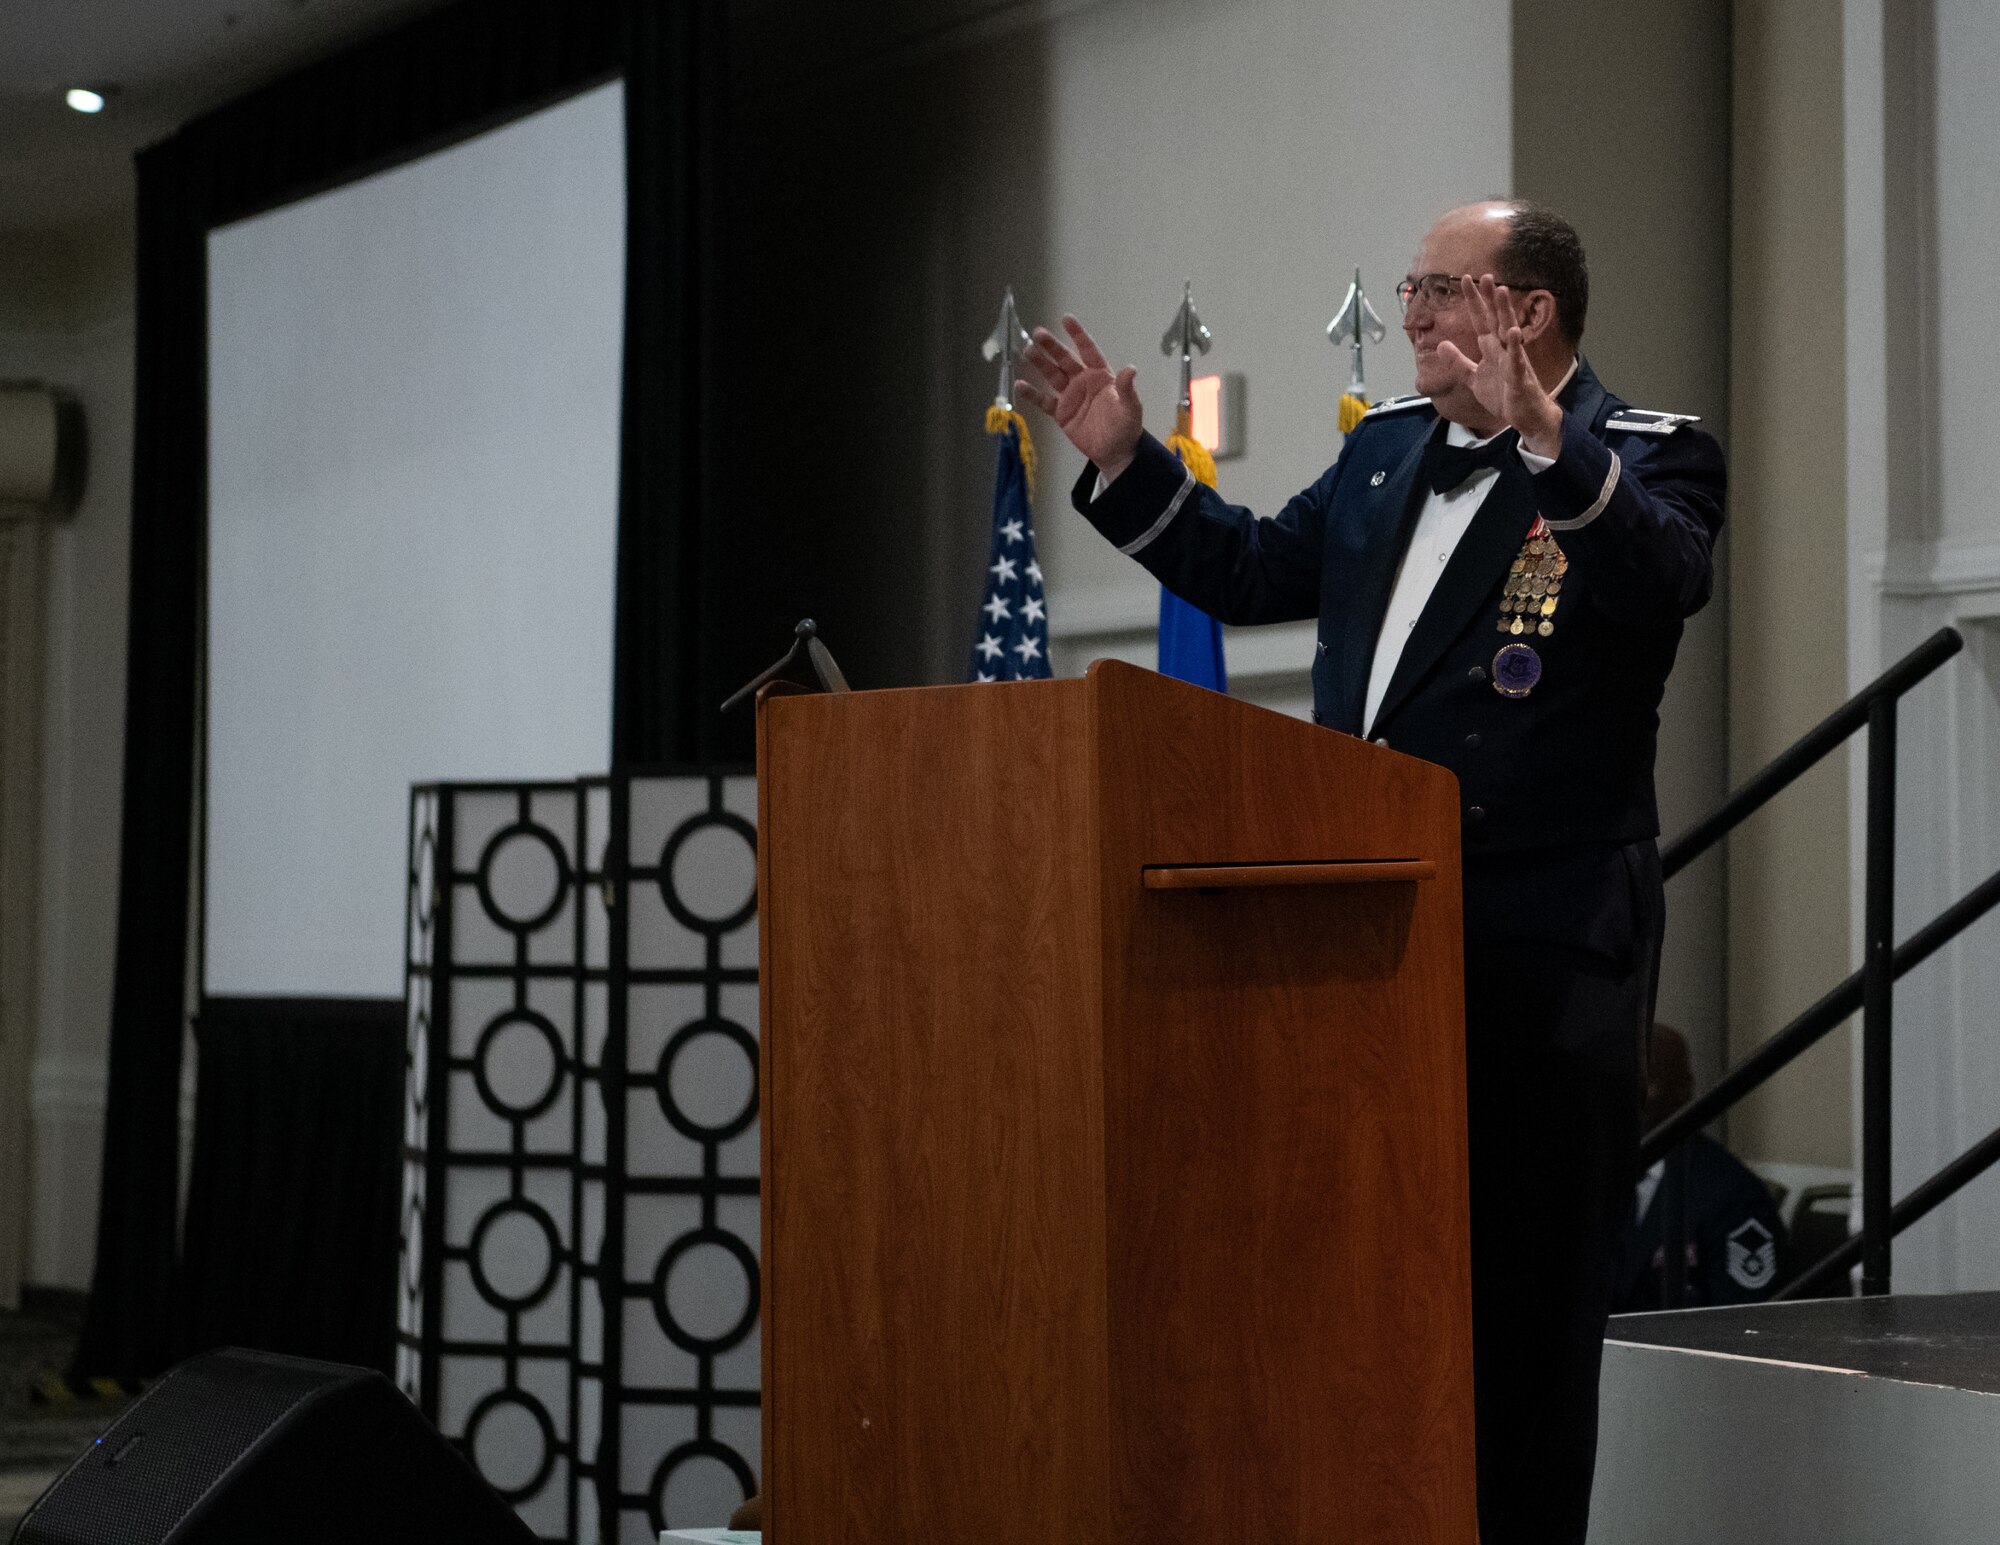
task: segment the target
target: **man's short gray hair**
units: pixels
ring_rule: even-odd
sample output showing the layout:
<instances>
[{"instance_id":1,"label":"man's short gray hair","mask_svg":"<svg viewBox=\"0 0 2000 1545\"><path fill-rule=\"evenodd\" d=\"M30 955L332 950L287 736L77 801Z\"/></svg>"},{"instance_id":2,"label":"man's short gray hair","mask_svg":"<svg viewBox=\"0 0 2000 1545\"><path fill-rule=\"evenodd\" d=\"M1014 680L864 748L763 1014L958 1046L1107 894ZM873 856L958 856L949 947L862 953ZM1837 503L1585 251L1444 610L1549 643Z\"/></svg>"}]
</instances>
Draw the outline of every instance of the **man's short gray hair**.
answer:
<instances>
[{"instance_id":1,"label":"man's short gray hair","mask_svg":"<svg viewBox=\"0 0 2000 1545\"><path fill-rule=\"evenodd\" d=\"M1583 335L1589 296L1589 276L1585 252L1577 231L1564 217L1544 205L1525 200L1505 200L1512 212L1507 233L1497 255L1497 270L1515 287L1549 290L1555 301L1557 333L1574 349Z\"/></svg>"}]
</instances>

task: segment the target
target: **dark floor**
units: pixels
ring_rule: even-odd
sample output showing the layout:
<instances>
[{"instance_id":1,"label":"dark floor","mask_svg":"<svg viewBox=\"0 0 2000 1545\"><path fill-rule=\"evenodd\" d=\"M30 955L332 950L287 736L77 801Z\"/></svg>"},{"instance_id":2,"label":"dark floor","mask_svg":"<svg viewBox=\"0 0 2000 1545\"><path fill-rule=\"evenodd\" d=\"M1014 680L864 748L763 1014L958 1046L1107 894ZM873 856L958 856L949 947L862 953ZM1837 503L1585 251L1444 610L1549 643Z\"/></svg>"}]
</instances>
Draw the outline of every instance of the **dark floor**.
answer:
<instances>
[{"instance_id":1,"label":"dark floor","mask_svg":"<svg viewBox=\"0 0 2000 1545\"><path fill-rule=\"evenodd\" d=\"M1839 1369L1889 1379L2000 1394L2000 1292L1812 1300L1792 1303L1617 1316L1606 1333L1611 1341L1729 1354Z\"/></svg>"},{"instance_id":2,"label":"dark floor","mask_svg":"<svg viewBox=\"0 0 2000 1545\"><path fill-rule=\"evenodd\" d=\"M0 1541L10 1537L19 1517L44 1488L113 1421L126 1402L96 1394L50 1401L48 1385L66 1370L75 1341L75 1307L61 1302L30 1305L24 1312L0 1312Z\"/></svg>"}]
</instances>

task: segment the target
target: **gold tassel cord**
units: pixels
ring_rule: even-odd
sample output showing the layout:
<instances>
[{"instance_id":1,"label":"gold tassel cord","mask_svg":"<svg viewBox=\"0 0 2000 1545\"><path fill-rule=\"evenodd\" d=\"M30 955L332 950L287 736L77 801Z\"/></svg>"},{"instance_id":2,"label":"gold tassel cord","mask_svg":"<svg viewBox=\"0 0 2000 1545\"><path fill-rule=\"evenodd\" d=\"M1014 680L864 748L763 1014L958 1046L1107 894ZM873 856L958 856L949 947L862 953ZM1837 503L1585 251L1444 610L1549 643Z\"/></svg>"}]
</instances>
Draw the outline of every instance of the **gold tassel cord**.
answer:
<instances>
[{"instance_id":1,"label":"gold tassel cord","mask_svg":"<svg viewBox=\"0 0 2000 1545\"><path fill-rule=\"evenodd\" d=\"M992 404L986 409L985 430L990 435L1002 435L1011 425L1017 433L1019 452L1027 480L1029 503L1033 507L1036 466L1036 455L1025 419L1018 411Z\"/></svg>"},{"instance_id":2,"label":"gold tassel cord","mask_svg":"<svg viewBox=\"0 0 2000 1545\"><path fill-rule=\"evenodd\" d=\"M1341 395L1338 404L1338 429L1343 435L1351 433L1371 406L1366 397L1349 392Z\"/></svg>"},{"instance_id":3,"label":"gold tassel cord","mask_svg":"<svg viewBox=\"0 0 2000 1545\"><path fill-rule=\"evenodd\" d=\"M1217 471L1209 451L1193 438L1185 414L1177 415L1177 424L1167 443L1167 448L1178 456L1182 463L1199 482L1212 489L1217 487Z\"/></svg>"}]
</instances>

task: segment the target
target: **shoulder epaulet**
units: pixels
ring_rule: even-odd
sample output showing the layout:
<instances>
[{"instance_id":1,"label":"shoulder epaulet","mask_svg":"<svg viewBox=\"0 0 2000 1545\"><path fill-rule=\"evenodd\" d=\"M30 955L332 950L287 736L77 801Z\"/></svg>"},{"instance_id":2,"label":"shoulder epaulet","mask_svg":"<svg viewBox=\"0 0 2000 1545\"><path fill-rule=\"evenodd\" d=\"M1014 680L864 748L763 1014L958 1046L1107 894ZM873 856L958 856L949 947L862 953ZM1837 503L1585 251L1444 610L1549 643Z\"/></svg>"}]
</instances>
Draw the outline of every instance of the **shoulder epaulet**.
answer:
<instances>
[{"instance_id":1,"label":"shoulder epaulet","mask_svg":"<svg viewBox=\"0 0 2000 1545\"><path fill-rule=\"evenodd\" d=\"M1605 429L1664 435L1671 434L1681 426L1700 422L1700 415L1668 413L1627 407L1620 409L1605 422Z\"/></svg>"},{"instance_id":2,"label":"shoulder epaulet","mask_svg":"<svg viewBox=\"0 0 2000 1545\"><path fill-rule=\"evenodd\" d=\"M1431 399L1426 395L1404 395L1387 399L1370 407L1363 415L1364 419L1374 418L1405 411L1428 405Z\"/></svg>"}]
</instances>

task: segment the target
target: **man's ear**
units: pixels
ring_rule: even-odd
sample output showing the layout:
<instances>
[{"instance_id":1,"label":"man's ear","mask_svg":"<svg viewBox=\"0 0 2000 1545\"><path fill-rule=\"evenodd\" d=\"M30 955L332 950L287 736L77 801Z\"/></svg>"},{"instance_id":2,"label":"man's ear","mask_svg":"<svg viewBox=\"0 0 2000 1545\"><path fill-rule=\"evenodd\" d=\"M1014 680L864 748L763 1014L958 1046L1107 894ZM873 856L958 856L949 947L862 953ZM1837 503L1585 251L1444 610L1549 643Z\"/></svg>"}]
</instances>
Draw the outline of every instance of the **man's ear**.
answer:
<instances>
[{"instance_id":1,"label":"man's ear","mask_svg":"<svg viewBox=\"0 0 2000 1545\"><path fill-rule=\"evenodd\" d=\"M1522 295L1518 316L1524 342L1532 342L1554 329L1557 305L1551 292L1537 289Z\"/></svg>"}]
</instances>

